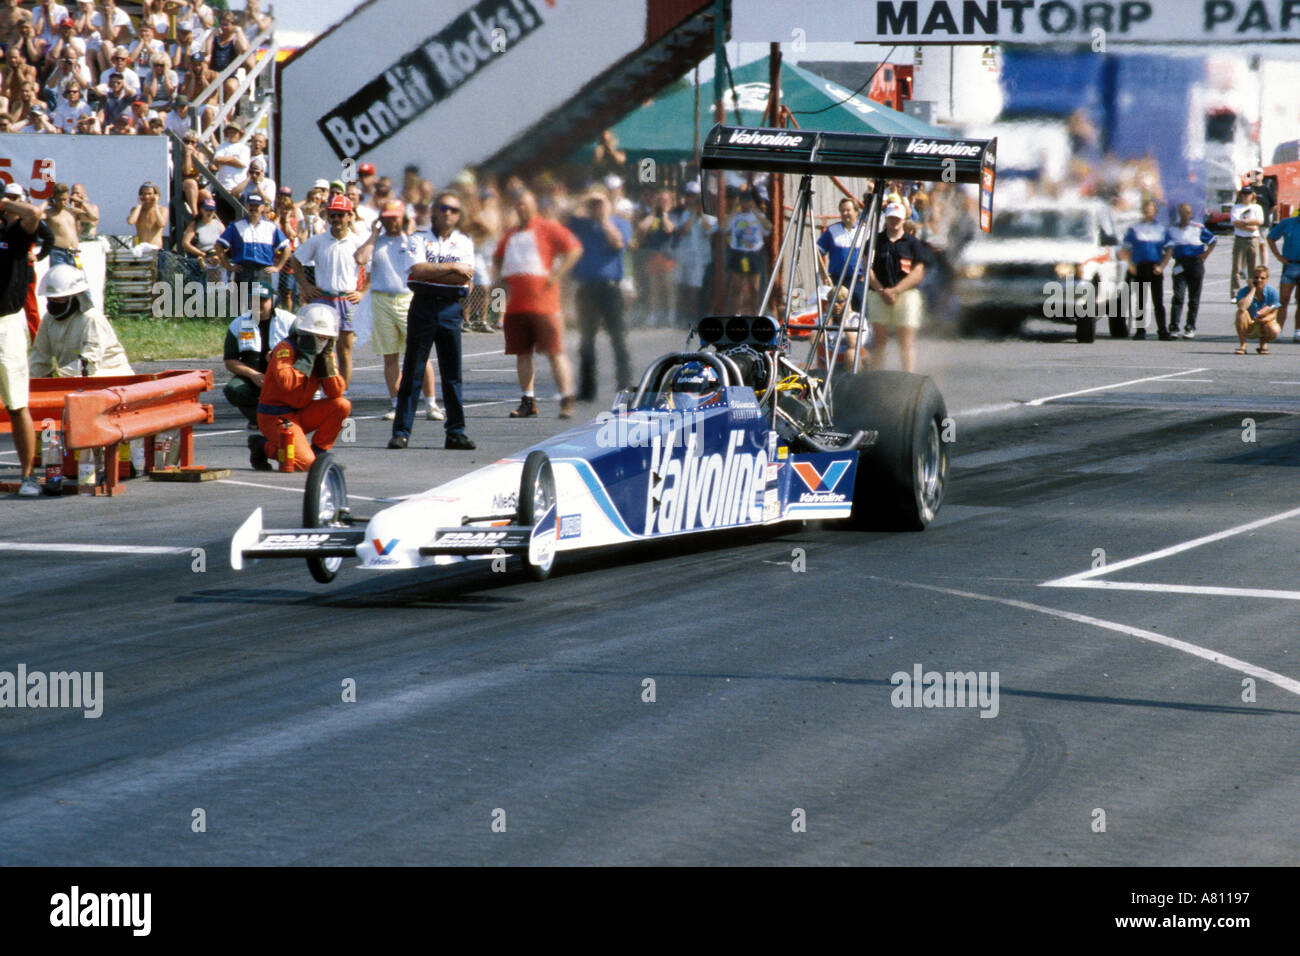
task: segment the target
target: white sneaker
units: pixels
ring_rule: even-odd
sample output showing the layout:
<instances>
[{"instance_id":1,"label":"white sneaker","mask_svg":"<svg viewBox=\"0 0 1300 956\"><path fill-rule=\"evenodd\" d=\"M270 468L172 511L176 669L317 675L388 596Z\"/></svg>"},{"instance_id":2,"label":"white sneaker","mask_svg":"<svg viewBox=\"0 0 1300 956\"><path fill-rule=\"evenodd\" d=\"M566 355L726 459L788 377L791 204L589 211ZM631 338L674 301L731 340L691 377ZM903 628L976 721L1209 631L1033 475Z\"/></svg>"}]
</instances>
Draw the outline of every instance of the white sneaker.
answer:
<instances>
[{"instance_id":1,"label":"white sneaker","mask_svg":"<svg viewBox=\"0 0 1300 956\"><path fill-rule=\"evenodd\" d=\"M32 497L41 495L41 488L38 479L33 475L22 476L20 487L18 494L23 497Z\"/></svg>"},{"instance_id":2,"label":"white sneaker","mask_svg":"<svg viewBox=\"0 0 1300 956\"><path fill-rule=\"evenodd\" d=\"M381 420L387 421L391 421L395 420L395 407L391 407L381 416Z\"/></svg>"},{"instance_id":3,"label":"white sneaker","mask_svg":"<svg viewBox=\"0 0 1300 956\"><path fill-rule=\"evenodd\" d=\"M426 419L430 421L441 421L445 420L445 415L441 408L435 404L429 404L426 408Z\"/></svg>"},{"instance_id":4,"label":"white sneaker","mask_svg":"<svg viewBox=\"0 0 1300 956\"><path fill-rule=\"evenodd\" d=\"M1196 335L1195 330L1191 329L1186 329L1182 334L1183 339L1194 339Z\"/></svg>"}]
</instances>

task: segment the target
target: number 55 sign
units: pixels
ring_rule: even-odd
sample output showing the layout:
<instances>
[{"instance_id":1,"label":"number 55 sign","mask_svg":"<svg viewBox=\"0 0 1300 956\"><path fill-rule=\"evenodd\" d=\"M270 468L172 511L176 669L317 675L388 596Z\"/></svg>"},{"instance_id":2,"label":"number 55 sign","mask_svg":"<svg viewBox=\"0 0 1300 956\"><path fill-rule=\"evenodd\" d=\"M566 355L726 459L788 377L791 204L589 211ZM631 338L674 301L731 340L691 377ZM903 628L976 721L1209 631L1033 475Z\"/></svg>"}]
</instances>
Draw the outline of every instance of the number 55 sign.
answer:
<instances>
[{"instance_id":1,"label":"number 55 sign","mask_svg":"<svg viewBox=\"0 0 1300 956\"><path fill-rule=\"evenodd\" d=\"M29 182L25 184L18 180L27 190L31 199L43 201L48 199L52 196L55 179L55 160L51 158L37 158L32 160ZM0 156L0 180L6 186L16 181L12 168L13 162L12 158Z\"/></svg>"},{"instance_id":2,"label":"number 55 sign","mask_svg":"<svg viewBox=\"0 0 1300 956\"><path fill-rule=\"evenodd\" d=\"M163 187L163 202L168 200L168 139L162 136L33 135L18 134L0 134L0 186L16 183L27 189L33 202L45 202L52 196L55 181L69 184L84 183L89 200L100 207L100 233L106 235L132 234L133 229L125 222L142 183L151 181Z\"/></svg>"}]
</instances>

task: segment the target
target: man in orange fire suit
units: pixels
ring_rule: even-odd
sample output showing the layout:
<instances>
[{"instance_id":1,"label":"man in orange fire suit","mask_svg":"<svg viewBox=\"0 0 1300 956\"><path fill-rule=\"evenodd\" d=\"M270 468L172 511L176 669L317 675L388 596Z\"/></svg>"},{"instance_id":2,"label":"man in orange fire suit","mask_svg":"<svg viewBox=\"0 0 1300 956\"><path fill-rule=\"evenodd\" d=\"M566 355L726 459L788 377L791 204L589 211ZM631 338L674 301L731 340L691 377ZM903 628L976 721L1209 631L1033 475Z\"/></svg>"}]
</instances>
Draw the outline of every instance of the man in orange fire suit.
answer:
<instances>
[{"instance_id":1,"label":"man in orange fire suit","mask_svg":"<svg viewBox=\"0 0 1300 956\"><path fill-rule=\"evenodd\" d=\"M249 436L250 462L256 470L273 470L269 460L279 457L283 423L288 422L292 431L293 470L308 470L317 457L332 447L351 408L350 400L343 397L345 386L333 351L339 325L336 311L321 303L311 303L299 310L290 336L273 349L269 358L258 406L258 423L261 435ZM318 389L323 391L325 399L312 399ZM288 470L287 449L282 470ZM307 434L315 432L309 444Z\"/></svg>"}]
</instances>

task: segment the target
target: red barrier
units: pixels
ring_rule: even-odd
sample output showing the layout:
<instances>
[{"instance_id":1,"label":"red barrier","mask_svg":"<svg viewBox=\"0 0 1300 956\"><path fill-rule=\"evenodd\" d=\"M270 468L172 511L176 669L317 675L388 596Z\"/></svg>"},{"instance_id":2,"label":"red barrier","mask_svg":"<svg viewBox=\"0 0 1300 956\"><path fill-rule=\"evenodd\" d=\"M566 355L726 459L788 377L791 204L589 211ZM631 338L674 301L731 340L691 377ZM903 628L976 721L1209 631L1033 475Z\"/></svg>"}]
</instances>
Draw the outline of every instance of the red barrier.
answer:
<instances>
[{"instance_id":1,"label":"red barrier","mask_svg":"<svg viewBox=\"0 0 1300 956\"><path fill-rule=\"evenodd\" d=\"M193 466L193 425L214 422L213 406L199 403L199 396L214 386L213 372L205 370L178 370L144 375L31 379L29 407L38 435L45 420L53 420L61 425L65 451L64 475L76 475L76 451L82 449L103 449L103 461L117 463L120 443L145 438L145 472L154 471L154 436L178 428L180 432L180 467ZM96 494L114 495L120 492L119 468L105 467L103 484L96 487ZM0 408L0 431L11 431L11 424Z\"/></svg>"}]
</instances>

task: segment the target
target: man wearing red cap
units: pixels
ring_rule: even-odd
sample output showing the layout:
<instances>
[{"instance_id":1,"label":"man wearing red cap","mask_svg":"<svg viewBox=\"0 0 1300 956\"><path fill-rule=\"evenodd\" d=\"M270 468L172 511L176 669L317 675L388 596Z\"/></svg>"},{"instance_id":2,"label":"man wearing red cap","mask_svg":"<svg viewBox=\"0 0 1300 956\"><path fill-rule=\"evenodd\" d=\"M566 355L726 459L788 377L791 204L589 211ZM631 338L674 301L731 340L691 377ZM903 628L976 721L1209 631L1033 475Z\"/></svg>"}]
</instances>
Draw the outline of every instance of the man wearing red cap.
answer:
<instances>
[{"instance_id":1,"label":"man wearing red cap","mask_svg":"<svg viewBox=\"0 0 1300 956\"><path fill-rule=\"evenodd\" d=\"M362 298L362 292L358 290L358 264L363 261L361 254L362 241L351 232L354 212L352 202L343 196L334 196L325 207L330 231L307 238L294 253L291 262L305 302L321 302L333 308L339 315L338 360L345 387L349 387L352 371L352 348L355 337L351 320L353 308ZM316 282L310 282L305 270L306 265L314 265Z\"/></svg>"},{"instance_id":2,"label":"man wearing red cap","mask_svg":"<svg viewBox=\"0 0 1300 956\"><path fill-rule=\"evenodd\" d=\"M364 162L359 165L358 170L358 178L363 195L368 198L372 194L374 185L376 178L376 167L371 162Z\"/></svg>"}]
</instances>

